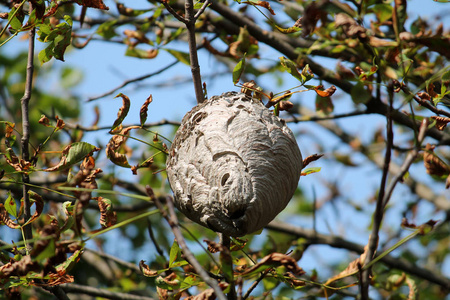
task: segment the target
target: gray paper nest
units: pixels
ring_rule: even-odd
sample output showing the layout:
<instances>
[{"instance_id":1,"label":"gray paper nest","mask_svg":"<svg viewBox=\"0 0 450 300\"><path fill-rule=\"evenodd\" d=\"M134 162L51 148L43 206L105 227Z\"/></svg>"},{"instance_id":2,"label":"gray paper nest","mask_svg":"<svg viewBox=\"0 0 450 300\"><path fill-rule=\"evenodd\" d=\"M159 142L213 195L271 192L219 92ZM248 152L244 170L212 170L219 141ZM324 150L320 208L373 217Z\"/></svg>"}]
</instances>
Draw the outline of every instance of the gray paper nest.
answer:
<instances>
[{"instance_id":1,"label":"gray paper nest","mask_svg":"<svg viewBox=\"0 0 450 300\"><path fill-rule=\"evenodd\" d=\"M177 208L192 220L215 231L231 236L240 236L260 230L276 217L287 205L295 191L300 177L302 166L302 157L294 136L283 120L275 116L258 100L242 94L229 92L214 97L195 107L184 117L172 144L167 161L167 172Z\"/></svg>"}]
</instances>

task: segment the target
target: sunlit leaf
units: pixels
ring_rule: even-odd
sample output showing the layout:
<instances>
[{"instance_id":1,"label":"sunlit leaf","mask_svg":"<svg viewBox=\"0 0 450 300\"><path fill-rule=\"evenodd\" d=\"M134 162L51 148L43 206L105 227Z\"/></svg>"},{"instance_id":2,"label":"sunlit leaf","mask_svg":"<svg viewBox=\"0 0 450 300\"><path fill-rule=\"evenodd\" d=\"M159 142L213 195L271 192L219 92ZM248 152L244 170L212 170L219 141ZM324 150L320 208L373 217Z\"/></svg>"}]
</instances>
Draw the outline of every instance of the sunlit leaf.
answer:
<instances>
[{"instance_id":1,"label":"sunlit leaf","mask_svg":"<svg viewBox=\"0 0 450 300\"><path fill-rule=\"evenodd\" d=\"M17 207L15 199L12 196L10 191L8 191L8 198L5 200L4 205L5 208L8 213L16 218L18 217L17 211Z\"/></svg>"},{"instance_id":2,"label":"sunlit leaf","mask_svg":"<svg viewBox=\"0 0 450 300\"><path fill-rule=\"evenodd\" d=\"M352 99L355 104L364 104L368 102L371 98L371 96L370 92L366 89L364 84L361 82L359 82L355 85L354 85L351 91L351 95Z\"/></svg>"},{"instance_id":3,"label":"sunlit leaf","mask_svg":"<svg viewBox=\"0 0 450 300\"><path fill-rule=\"evenodd\" d=\"M232 73L233 83L236 84L237 84L240 79L242 74L243 74L245 67L245 60L246 56L244 54L244 56L237 64L234 68Z\"/></svg>"},{"instance_id":4,"label":"sunlit leaf","mask_svg":"<svg viewBox=\"0 0 450 300\"><path fill-rule=\"evenodd\" d=\"M94 152L100 149L86 142L77 142L69 145L63 150L63 156L58 164L50 168L45 169L44 171L49 172L57 171L66 169L83 160L87 156Z\"/></svg>"},{"instance_id":5,"label":"sunlit leaf","mask_svg":"<svg viewBox=\"0 0 450 300\"><path fill-rule=\"evenodd\" d=\"M284 57L279 57L281 64L286 71L294 77L301 82L305 82L302 77L300 73L298 71L297 67L295 63L289 59Z\"/></svg>"},{"instance_id":6,"label":"sunlit leaf","mask_svg":"<svg viewBox=\"0 0 450 300\"><path fill-rule=\"evenodd\" d=\"M314 168L309 168L302 170L301 175L301 176L305 176L315 173L319 172L322 169L319 167L312 167Z\"/></svg>"},{"instance_id":7,"label":"sunlit leaf","mask_svg":"<svg viewBox=\"0 0 450 300\"><path fill-rule=\"evenodd\" d=\"M166 51L176 58L178 60L183 63L187 65L190 65L190 60L189 53L184 52L175 50L173 49L163 49Z\"/></svg>"}]
</instances>

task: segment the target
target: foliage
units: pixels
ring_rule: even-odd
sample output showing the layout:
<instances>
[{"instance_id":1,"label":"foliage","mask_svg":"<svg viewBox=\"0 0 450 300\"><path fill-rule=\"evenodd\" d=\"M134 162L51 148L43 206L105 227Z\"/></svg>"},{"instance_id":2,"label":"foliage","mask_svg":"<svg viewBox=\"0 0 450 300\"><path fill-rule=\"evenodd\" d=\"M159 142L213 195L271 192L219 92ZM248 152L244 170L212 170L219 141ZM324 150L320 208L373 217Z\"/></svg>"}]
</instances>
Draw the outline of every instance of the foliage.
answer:
<instances>
[{"instance_id":1,"label":"foliage","mask_svg":"<svg viewBox=\"0 0 450 300\"><path fill-rule=\"evenodd\" d=\"M1 236L13 241L0 240L0 292L3 297L44 297L50 292L60 299L75 293L107 298L213 299L227 294L229 299L341 298L368 298L368 291L377 298L402 299L443 299L449 294L449 240L450 132L446 127L450 120L449 27L421 17L411 17L406 0L272 1L182 1L148 0L137 10L131 0L108 7L111 0L67 1L0 1L0 212ZM263 232L219 242L216 234L170 211L170 192L164 171L166 156L179 121L147 120L154 101L151 94L138 111L133 111L131 104L139 100L121 93L125 86L171 70L178 62L191 66L197 101L202 102L214 78L201 82L196 54L212 60L236 88L261 100L273 113L285 119L298 134L305 160L299 187L283 217L268 225ZM122 105L107 127L98 126L98 119L106 114L98 109L93 125L81 124L86 111L75 88L81 72L72 66L70 51L82 51L93 42L122 45L124 55L142 60L143 64L170 56L177 60L164 68L126 82L113 90L90 100L122 98ZM329 255L330 248L343 249L338 262ZM442 7L450 5L444 1L422 0ZM49 76L59 79L55 89L49 86ZM22 40L36 41L38 48L31 43L28 52ZM94 142L85 136L93 132L99 138ZM20 51L6 51L13 42ZM350 189L344 177L353 175ZM134 124L125 124L128 119L140 120ZM181 229L183 237L171 235ZM66 61L62 69L55 61ZM355 127L357 116L364 121ZM195 260L206 273L199 272ZM120 253L127 244L127 253Z\"/></svg>"}]
</instances>

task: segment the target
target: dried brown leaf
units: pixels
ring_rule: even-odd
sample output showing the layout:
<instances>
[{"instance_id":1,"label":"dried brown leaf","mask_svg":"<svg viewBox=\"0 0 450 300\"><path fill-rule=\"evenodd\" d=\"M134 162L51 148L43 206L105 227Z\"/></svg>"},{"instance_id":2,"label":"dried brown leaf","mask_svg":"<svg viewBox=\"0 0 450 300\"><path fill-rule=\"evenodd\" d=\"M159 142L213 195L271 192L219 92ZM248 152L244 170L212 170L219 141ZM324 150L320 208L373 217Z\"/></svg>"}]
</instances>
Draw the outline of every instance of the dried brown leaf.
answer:
<instances>
[{"instance_id":1,"label":"dried brown leaf","mask_svg":"<svg viewBox=\"0 0 450 300\"><path fill-rule=\"evenodd\" d=\"M219 243L213 242L215 241L210 241L205 239L204 242L206 242L208 246L208 250L211 254L212 253L222 252L224 249L223 245Z\"/></svg>"},{"instance_id":2,"label":"dried brown leaf","mask_svg":"<svg viewBox=\"0 0 450 300\"><path fill-rule=\"evenodd\" d=\"M442 176L446 175L450 173L450 167L434 153L434 149L435 147L429 144L427 144L423 156L424 163L427 173L431 175Z\"/></svg>"},{"instance_id":3,"label":"dried brown leaf","mask_svg":"<svg viewBox=\"0 0 450 300\"><path fill-rule=\"evenodd\" d=\"M269 3L270 2L264 1L251 2L249 1L245 1L241 3L254 5L263 7L267 9L273 15L275 15L275 13L272 9Z\"/></svg>"},{"instance_id":4,"label":"dried brown leaf","mask_svg":"<svg viewBox=\"0 0 450 300\"><path fill-rule=\"evenodd\" d=\"M350 263L345 270L344 270L337 275L332 277L333 278L328 279L324 285L326 286L335 281L355 274L360 270L364 263L366 258L368 249L368 245L367 244L364 248L364 252L355 260Z\"/></svg>"},{"instance_id":5,"label":"dried brown leaf","mask_svg":"<svg viewBox=\"0 0 450 300\"><path fill-rule=\"evenodd\" d=\"M432 119L436 120L436 128L441 131L444 130L444 129L450 121L450 118L446 117L435 116L431 116L431 120Z\"/></svg>"},{"instance_id":6,"label":"dried brown leaf","mask_svg":"<svg viewBox=\"0 0 450 300\"><path fill-rule=\"evenodd\" d=\"M146 100L142 106L141 105L140 112L140 123L141 127L144 126L145 123L147 119L148 113L148 108L149 104L153 101L152 96L151 94Z\"/></svg>"},{"instance_id":7,"label":"dried brown leaf","mask_svg":"<svg viewBox=\"0 0 450 300\"><path fill-rule=\"evenodd\" d=\"M30 200L35 204L35 212L31 217L24 225L28 224L32 222L40 216L43 210L44 206L44 202L42 197L38 194L33 191L28 191L28 192Z\"/></svg>"},{"instance_id":8,"label":"dried brown leaf","mask_svg":"<svg viewBox=\"0 0 450 300\"><path fill-rule=\"evenodd\" d=\"M284 266L288 270L296 275L302 275L306 273L299 267L295 259L285 254L279 253L271 253L262 259L256 264L241 274L243 275L248 274L261 267L265 265L269 265L273 267L278 266Z\"/></svg>"},{"instance_id":9,"label":"dried brown leaf","mask_svg":"<svg viewBox=\"0 0 450 300\"><path fill-rule=\"evenodd\" d=\"M93 200L97 200L100 211L100 220L99 222L102 227L103 228L107 228L112 226L116 224L117 220L117 216L115 211L113 211L112 206L111 200L101 197L98 197Z\"/></svg>"},{"instance_id":10,"label":"dried brown leaf","mask_svg":"<svg viewBox=\"0 0 450 300\"><path fill-rule=\"evenodd\" d=\"M324 90L320 90L324 87L320 85L314 89L317 94L321 97L328 97L332 96L335 92L336 91L336 87L334 86L332 86Z\"/></svg>"},{"instance_id":11,"label":"dried brown leaf","mask_svg":"<svg viewBox=\"0 0 450 300\"><path fill-rule=\"evenodd\" d=\"M105 10L109 10L109 8L104 4L102 0L76 0L75 2L80 5L84 7L88 7Z\"/></svg>"},{"instance_id":12,"label":"dried brown leaf","mask_svg":"<svg viewBox=\"0 0 450 300\"><path fill-rule=\"evenodd\" d=\"M324 156L324 154L314 154L309 156L304 159L302 165L302 169L303 169L312 162L317 160Z\"/></svg>"},{"instance_id":13,"label":"dried brown leaf","mask_svg":"<svg viewBox=\"0 0 450 300\"><path fill-rule=\"evenodd\" d=\"M149 277L154 277L158 275L158 271L149 269L149 266L144 263L144 260L141 260L139 264L140 269L144 276Z\"/></svg>"},{"instance_id":14,"label":"dried brown leaf","mask_svg":"<svg viewBox=\"0 0 450 300\"><path fill-rule=\"evenodd\" d=\"M5 138L10 138L13 133L15 125L15 123L10 122L6 122L5 125Z\"/></svg>"}]
</instances>

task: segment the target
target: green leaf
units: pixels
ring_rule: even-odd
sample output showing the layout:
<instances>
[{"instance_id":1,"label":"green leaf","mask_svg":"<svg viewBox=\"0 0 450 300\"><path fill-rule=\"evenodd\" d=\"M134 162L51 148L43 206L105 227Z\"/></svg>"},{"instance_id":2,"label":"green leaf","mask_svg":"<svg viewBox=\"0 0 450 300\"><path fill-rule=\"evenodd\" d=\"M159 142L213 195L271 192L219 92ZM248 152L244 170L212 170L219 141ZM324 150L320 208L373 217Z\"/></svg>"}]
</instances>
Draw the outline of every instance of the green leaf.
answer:
<instances>
[{"instance_id":1,"label":"green leaf","mask_svg":"<svg viewBox=\"0 0 450 300\"><path fill-rule=\"evenodd\" d=\"M115 36L117 36L117 34L115 31L114 25L116 25L117 21L118 20L111 20L113 21L108 21L101 24L98 28L96 33L104 38L108 40Z\"/></svg>"},{"instance_id":2,"label":"green leaf","mask_svg":"<svg viewBox=\"0 0 450 300\"><path fill-rule=\"evenodd\" d=\"M16 10L17 10L14 6L11 11L8 14L8 20L10 23L11 28L13 29L13 34L15 31L19 31L22 27L22 24L23 18L22 16L20 21L17 15Z\"/></svg>"},{"instance_id":3,"label":"green leaf","mask_svg":"<svg viewBox=\"0 0 450 300\"><path fill-rule=\"evenodd\" d=\"M380 22L381 23L383 23L391 18L393 13L393 7L389 4L375 4L372 8L372 10L375 14Z\"/></svg>"},{"instance_id":4,"label":"green leaf","mask_svg":"<svg viewBox=\"0 0 450 300\"><path fill-rule=\"evenodd\" d=\"M74 165L82 160L96 149L97 149L95 146L86 142L76 142L72 144L67 155L67 165L70 166Z\"/></svg>"},{"instance_id":5,"label":"green leaf","mask_svg":"<svg viewBox=\"0 0 450 300\"><path fill-rule=\"evenodd\" d=\"M305 176L315 173L319 172L322 169L319 167L314 167L305 169L301 172L301 176Z\"/></svg>"},{"instance_id":6,"label":"green leaf","mask_svg":"<svg viewBox=\"0 0 450 300\"><path fill-rule=\"evenodd\" d=\"M8 213L16 218L18 217L17 212L17 207L15 199L12 196L10 191L8 191L8 197L5 201L4 206L5 208Z\"/></svg>"},{"instance_id":7,"label":"green leaf","mask_svg":"<svg viewBox=\"0 0 450 300\"><path fill-rule=\"evenodd\" d=\"M352 99L355 104L364 104L368 102L371 98L371 96L370 92L366 89L364 84L361 81L352 87L351 94Z\"/></svg>"},{"instance_id":8,"label":"green leaf","mask_svg":"<svg viewBox=\"0 0 450 300\"><path fill-rule=\"evenodd\" d=\"M68 146L69 148L67 154L62 157L60 162L55 166L46 169L43 171L49 172L63 170L68 168L79 162L94 151L98 150L98 148L86 142L76 142Z\"/></svg>"},{"instance_id":9,"label":"green leaf","mask_svg":"<svg viewBox=\"0 0 450 300\"><path fill-rule=\"evenodd\" d=\"M50 61L53 56L53 52L52 50L54 46L54 45L53 41L52 43L48 45L45 49L41 50L38 55L38 58L41 64L41 65L49 61Z\"/></svg>"},{"instance_id":10,"label":"green leaf","mask_svg":"<svg viewBox=\"0 0 450 300\"><path fill-rule=\"evenodd\" d=\"M315 100L316 112L321 113L325 114L323 115L328 115L332 113L334 109L334 106L332 102L330 97L322 97L318 95L317 95Z\"/></svg>"},{"instance_id":11,"label":"green leaf","mask_svg":"<svg viewBox=\"0 0 450 300\"><path fill-rule=\"evenodd\" d=\"M48 242L47 246L34 258L34 261L38 261L39 262L44 260L45 259L55 256L55 248L56 250L55 244L55 240L53 239L49 239Z\"/></svg>"},{"instance_id":12,"label":"green leaf","mask_svg":"<svg viewBox=\"0 0 450 300\"><path fill-rule=\"evenodd\" d=\"M284 57L279 57L282 67L290 74L298 80L303 83L304 83L304 79L303 81L301 74L298 72L297 67L295 63L289 59Z\"/></svg>"},{"instance_id":13,"label":"green leaf","mask_svg":"<svg viewBox=\"0 0 450 300\"><path fill-rule=\"evenodd\" d=\"M81 250L77 250L64 262L57 266L57 268L62 268L68 272L72 269L79 260L81 255L84 252ZM84 243L81 243L81 247L84 247Z\"/></svg>"},{"instance_id":14,"label":"green leaf","mask_svg":"<svg viewBox=\"0 0 450 300\"><path fill-rule=\"evenodd\" d=\"M190 64L190 60L189 53L187 53L171 49L163 49L172 55L178 60L183 63L189 66Z\"/></svg>"},{"instance_id":15,"label":"green leaf","mask_svg":"<svg viewBox=\"0 0 450 300\"><path fill-rule=\"evenodd\" d=\"M175 240L172 245L170 249L169 258L169 267L172 267L173 264L180 255L181 253L181 251L178 244L176 240Z\"/></svg>"},{"instance_id":16,"label":"green leaf","mask_svg":"<svg viewBox=\"0 0 450 300\"><path fill-rule=\"evenodd\" d=\"M246 56L244 53L244 56L237 64L233 70L232 76L234 85L235 84L237 84L240 79L241 76L244 71L245 67L245 60Z\"/></svg>"}]
</instances>

